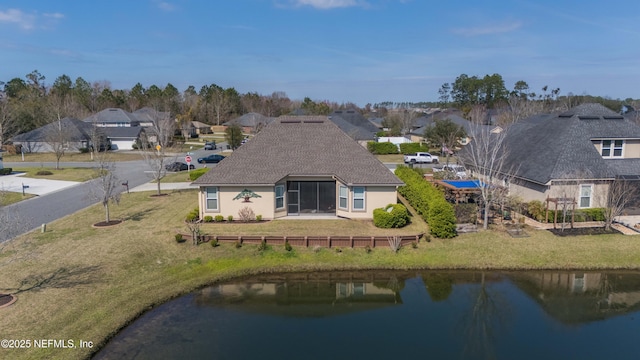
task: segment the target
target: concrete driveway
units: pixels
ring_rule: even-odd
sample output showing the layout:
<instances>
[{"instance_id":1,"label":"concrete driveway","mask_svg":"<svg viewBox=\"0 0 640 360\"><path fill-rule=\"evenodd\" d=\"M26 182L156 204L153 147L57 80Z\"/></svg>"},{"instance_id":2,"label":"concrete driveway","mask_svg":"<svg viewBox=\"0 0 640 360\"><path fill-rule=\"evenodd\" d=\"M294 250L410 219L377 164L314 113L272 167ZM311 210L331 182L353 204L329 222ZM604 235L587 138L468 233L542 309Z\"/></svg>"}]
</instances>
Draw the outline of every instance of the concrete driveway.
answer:
<instances>
[{"instance_id":1,"label":"concrete driveway","mask_svg":"<svg viewBox=\"0 0 640 360\"><path fill-rule=\"evenodd\" d=\"M25 193L37 195L44 195L64 189L80 184L79 182L56 180L29 178L24 177L24 172L15 174L0 176L0 189L5 191L21 193L24 185L29 187L24 189Z\"/></svg>"}]
</instances>

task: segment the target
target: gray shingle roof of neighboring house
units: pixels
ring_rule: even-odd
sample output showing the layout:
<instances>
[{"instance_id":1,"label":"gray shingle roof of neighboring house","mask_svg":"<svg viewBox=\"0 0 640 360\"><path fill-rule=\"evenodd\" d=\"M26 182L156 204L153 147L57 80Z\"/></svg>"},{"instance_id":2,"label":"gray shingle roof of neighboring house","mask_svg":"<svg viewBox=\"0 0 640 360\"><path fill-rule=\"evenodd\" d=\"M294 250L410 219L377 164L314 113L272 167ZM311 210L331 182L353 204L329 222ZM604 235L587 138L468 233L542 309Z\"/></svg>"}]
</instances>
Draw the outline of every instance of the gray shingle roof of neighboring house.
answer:
<instances>
[{"instance_id":1,"label":"gray shingle roof of neighboring house","mask_svg":"<svg viewBox=\"0 0 640 360\"><path fill-rule=\"evenodd\" d=\"M158 111L150 107L144 107L135 111L131 114L140 121L149 123L150 122L154 122L157 120L163 120L171 118L169 112Z\"/></svg>"},{"instance_id":2,"label":"gray shingle roof of neighboring house","mask_svg":"<svg viewBox=\"0 0 640 360\"><path fill-rule=\"evenodd\" d=\"M636 159L604 159L591 141L599 139L640 139L640 127L616 113L598 104L584 104L574 108L567 112L553 116L540 117L532 121L525 121L514 124L508 130L505 142L508 153L506 168L515 169L516 176L540 184L545 184L554 179L611 179L618 175L640 175L640 161Z\"/></svg>"},{"instance_id":3,"label":"gray shingle roof of neighboring house","mask_svg":"<svg viewBox=\"0 0 640 360\"><path fill-rule=\"evenodd\" d=\"M265 125L273 121L274 118L265 116L261 114L251 112L253 113L248 113L224 123L223 125L227 125L236 124L243 127L255 127L260 124Z\"/></svg>"},{"instance_id":4,"label":"gray shingle roof of neighboring house","mask_svg":"<svg viewBox=\"0 0 640 360\"><path fill-rule=\"evenodd\" d=\"M139 119L135 116L128 112L118 108L108 108L103 110L84 119L83 121L89 123L94 123L99 125L103 123L128 123L132 126L137 126L139 123Z\"/></svg>"},{"instance_id":5,"label":"gray shingle roof of neighboring house","mask_svg":"<svg viewBox=\"0 0 640 360\"><path fill-rule=\"evenodd\" d=\"M86 141L90 140L90 136L93 126L80 120L72 118L65 118L60 120L60 122L55 121L46 125L28 132L14 136L12 140L16 142L46 142L49 137L53 134L58 133L58 127L60 126L64 134L68 136L67 140L73 142Z\"/></svg>"},{"instance_id":6,"label":"gray shingle roof of neighboring house","mask_svg":"<svg viewBox=\"0 0 640 360\"><path fill-rule=\"evenodd\" d=\"M375 138L375 134L379 131L378 127L364 117L359 111L348 109L346 110L336 110L328 116L330 120L336 124L341 129L355 140L369 140L373 141Z\"/></svg>"},{"instance_id":7,"label":"gray shingle roof of neighboring house","mask_svg":"<svg viewBox=\"0 0 640 360\"><path fill-rule=\"evenodd\" d=\"M274 184L288 176L333 176L348 185L373 185L396 186L403 184L386 166L324 116L283 116L268 125L250 141L240 147L210 171L193 183L200 185L243 185Z\"/></svg>"}]
</instances>

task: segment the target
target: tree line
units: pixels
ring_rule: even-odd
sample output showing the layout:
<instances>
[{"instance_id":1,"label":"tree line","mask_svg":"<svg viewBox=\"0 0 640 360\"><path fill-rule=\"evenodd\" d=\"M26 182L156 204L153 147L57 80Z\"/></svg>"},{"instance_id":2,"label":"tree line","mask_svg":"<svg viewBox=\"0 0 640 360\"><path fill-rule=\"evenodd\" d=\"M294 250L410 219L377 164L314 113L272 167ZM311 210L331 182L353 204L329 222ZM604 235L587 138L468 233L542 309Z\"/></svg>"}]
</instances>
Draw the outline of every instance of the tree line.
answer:
<instances>
[{"instance_id":1,"label":"tree line","mask_svg":"<svg viewBox=\"0 0 640 360\"><path fill-rule=\"evenodd\" d=\"M233 87L225 88L215 84L205 85L198 89L191 85L181 91L172 84L144 86L139 82L130 89L114 89L108 81L100 81L90 82L81 77L72 80L68 75L59 75L50 86L45 81L45 76L35 69L23 78L14 78L7 81L0 81L0 145L13 135L26 132L66 117L82 119L107 108L120 108L131 112L147 106L159 111L168 112L178 121L177 127L194 120L216 126L246 113L255 112L270 117L276 117L300 108L307 114L314 115L329 114L332 110L356 107L353 103L341 104L326 102L316 102L306 97L303 102L291 100L284 92L276 91L269 95L263 95L256 92L240 93Z\"/></svg>"}]
</instances>

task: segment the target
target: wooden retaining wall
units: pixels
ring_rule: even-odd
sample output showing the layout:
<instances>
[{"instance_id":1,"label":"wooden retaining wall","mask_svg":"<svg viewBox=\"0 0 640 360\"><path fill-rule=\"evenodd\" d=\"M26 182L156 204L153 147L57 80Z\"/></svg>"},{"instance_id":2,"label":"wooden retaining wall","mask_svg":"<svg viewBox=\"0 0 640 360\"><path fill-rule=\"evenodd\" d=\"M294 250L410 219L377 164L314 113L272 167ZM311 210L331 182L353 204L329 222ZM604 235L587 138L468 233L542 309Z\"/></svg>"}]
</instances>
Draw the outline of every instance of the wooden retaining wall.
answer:
<instances>
[{"instance_id":1,"label":"wooden retaining wall","mask_svg":"<svg viewBox=\"0 0 640 360\"><path fill-rule=\"evenodd\" d=\"M201 241L208 242L215 239L221 243L259 244L264 241L268 245L283 245L287 242L293 246L303 247L350 248L363 248L367 246L372 247L389 247L389 240L387 236L275 236L271 235L267 236L247 235L201 235ZM402 246L408 245L413 242L418 242L423 234L415 235L399 235ZM183 234L183 238L190 242L193 238L190 234Z\"/></svg>"}]
</instances>

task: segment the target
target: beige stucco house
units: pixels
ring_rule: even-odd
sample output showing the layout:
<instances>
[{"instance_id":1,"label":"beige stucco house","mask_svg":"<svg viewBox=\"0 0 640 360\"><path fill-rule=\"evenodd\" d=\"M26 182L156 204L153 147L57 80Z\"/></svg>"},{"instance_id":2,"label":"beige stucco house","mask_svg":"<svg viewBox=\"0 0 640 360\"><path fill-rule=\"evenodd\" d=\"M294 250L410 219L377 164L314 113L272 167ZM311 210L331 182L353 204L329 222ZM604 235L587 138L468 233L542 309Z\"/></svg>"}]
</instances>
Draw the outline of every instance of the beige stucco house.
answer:
<instances>
[{"instance_id":1,"label":"beige stucco house","mask_svg":"<svg viewBox=\"0 0 640 360\"><path fill-rule=\"evenodd\" d=\"M563 113L550 115L539 115L522 121L513 125L506 130L505 137L506 160L501 169L505 172L502 185L507 186L510 195L526 201L536 200L544 201L548 198L560 198L575 202L575 208L586 208L605 207L610 186L615 180L625 180L638 182L640 178L640 126L633 122L599 104L583 104Z\"/></svg>"},{"instance_id":2,"label":"beige stucco house","mask_svg":"<svg viewBox=\"0 0 640 360\"><path fill-rule=\"evenodd\" d=\"M287 116L278 118L269 124L250 141L243 145L195 182L199 187L199 205L201 217L218 215L238 217L241 210L247 208L264 219L273 219L291 216L324 216L365 219L373 219L373 209L397 202L397 187L404 184L385 166L325 116Z\"/></svg>"}]
</instances>

